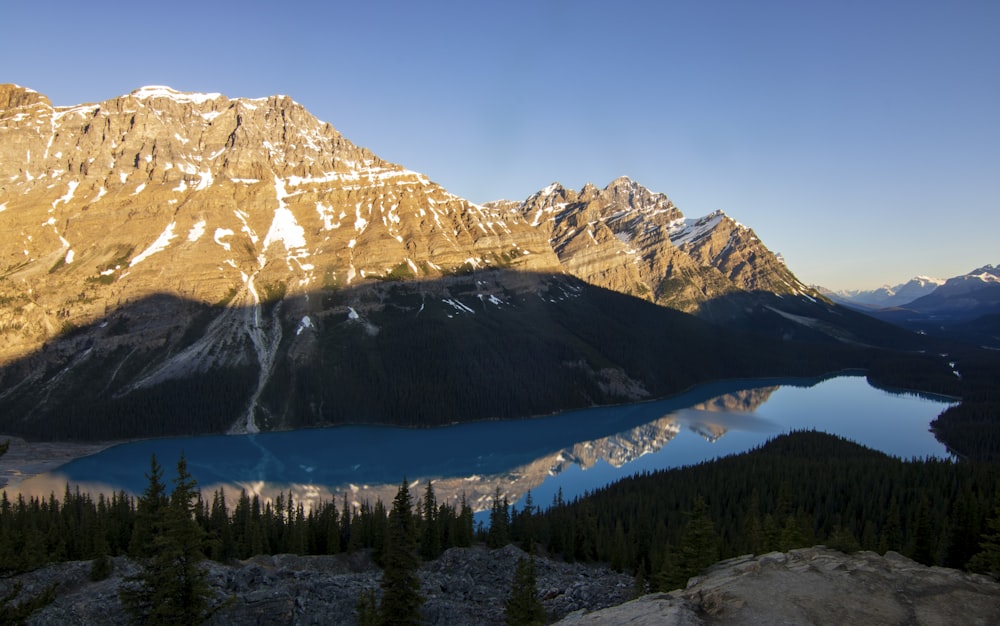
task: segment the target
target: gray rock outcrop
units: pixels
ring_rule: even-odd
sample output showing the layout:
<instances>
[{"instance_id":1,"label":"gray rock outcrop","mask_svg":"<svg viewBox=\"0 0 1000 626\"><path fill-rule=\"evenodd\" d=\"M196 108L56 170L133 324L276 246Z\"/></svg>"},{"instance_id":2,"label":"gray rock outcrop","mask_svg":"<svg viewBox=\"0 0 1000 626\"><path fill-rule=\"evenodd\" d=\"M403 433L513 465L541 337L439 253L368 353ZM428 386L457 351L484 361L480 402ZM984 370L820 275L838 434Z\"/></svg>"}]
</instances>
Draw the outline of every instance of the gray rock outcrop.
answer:
<instances>
[{"instance_id":1,"label":"gray rock outcrop","mask_svg":"<svg viewBox=\"0 0 1000 626\"><path fill-rule=\"evenodd\" d=\"M619 624L675 626L726 624L878 624L961 625L995 624L1000 611L1000 583L988 577L946 568L924 566L891 551L883 557L869 551L849 555L820 546L781 553L739 557L716 563L682 589L629 600L633 592L632 577L602 567L536 558L537 590L548 616L562 626L585 626ZM371 588L378 592L381 573L366 552L326 557L264 556L229 565L207 563L216 609L210 624L353 624L358 595ZM481 547L449 550L420 569L423 620L430 624L503 624L504 605L516 564L525 553L512 545L495 551ZM119 557L111 577L98 583L89 580L90 563L80 562L53 565L0 582L0 592L20 581L26 598L58 583L57 600L31 616L30 625L121 624L127 620L116 594L122 578L136 571L135 563Z\"/></svg>"},{"instance_id":2,"label":"gray rock outcrop","mask_svg":"<svg viewBox=\"0 0 1000 626\"><path fill-rule=\"evenodd\" d=\"M216 609L209 624L355 624L355 605L362 592L372 589L379 593L381 574L366 552L345 555L304 557L289 555L261 556L231 565L209 562L207 566ZM448 550L438 559L423 566L419 572L425 622L431 624L503 624L504 606L518 559L527 555L513 545L492 551L482 547ZM29 625L119 625L128 621L117 596L122 578L138 571L136 564L125 558L116 558L113 576L95 583L89 580L90 562L58 563L0 583L0 594L14 581L23 583L23 597L35 596L54 583L58 584L56 601L32 615ZM556 619L576 611L592 611L624 602L632 595L632 577L593 565L567 563L539 558L536 563L537 587L547 613Z\"/></svg>"},{"instance_id":3,"label":"gray rock outcrop","mask_svg":"<svg viewBox=\"0 0 1000 626\"><path fill-rule=\"evenodd\" d=\"M880 556L869 551L848 555L821 546L782 553L739 557L718 563L696 578L692 578L685 589L645 596L622 605L590 613L577 612L557 623L563 626L618 624L673 626L688 626L702 624L894 624L953 625L995 624L1000 614L1000 583L989 578L946 568L924 566L893 552Z\"/></svg>"}]
</instances>

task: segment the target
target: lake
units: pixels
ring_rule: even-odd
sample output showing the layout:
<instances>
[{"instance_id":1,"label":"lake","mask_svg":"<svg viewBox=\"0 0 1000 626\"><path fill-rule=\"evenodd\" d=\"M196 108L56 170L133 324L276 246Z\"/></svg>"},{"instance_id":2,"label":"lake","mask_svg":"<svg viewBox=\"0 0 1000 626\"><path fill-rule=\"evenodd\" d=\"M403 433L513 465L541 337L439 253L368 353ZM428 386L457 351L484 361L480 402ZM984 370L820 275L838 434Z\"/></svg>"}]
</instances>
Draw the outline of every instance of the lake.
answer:
<instances>
[{"instance_id":1,"label":"lake","mask_svg":"<svg viewBox=\"0 0 1000 626\"><path fill-rule=\"evenodd\" d=\"M168 481L182 451L191 473L208 495L222 487L232 505L242 488L266 498L289 492L307 507L321 500L348 498L353 503L380 498L389 504L404 477L420 496L427 480L432 480L439 501L455 502L464 495L476 511L487 509L497 486L514 504L530 490L536 504L546 505L561 491L566 500L634 473L688 465L751 449L780 434L793 430L814 429L836 434L898 457L948 457L947 449L929 432L929 423L950 404L946 399L885 392L869 386L863 376L841 376L824 380L726 381L703 386L679 396L657 401L573 411L533 419L468 423L433 429L351 426L249 435L219 435L148 440L122 444L70 462L56 470L7 487L8 493L61 496L67 482L91 493L125 490L138 495L146 487L150 455L155 453Z\"/></svg>"}]
</instances>

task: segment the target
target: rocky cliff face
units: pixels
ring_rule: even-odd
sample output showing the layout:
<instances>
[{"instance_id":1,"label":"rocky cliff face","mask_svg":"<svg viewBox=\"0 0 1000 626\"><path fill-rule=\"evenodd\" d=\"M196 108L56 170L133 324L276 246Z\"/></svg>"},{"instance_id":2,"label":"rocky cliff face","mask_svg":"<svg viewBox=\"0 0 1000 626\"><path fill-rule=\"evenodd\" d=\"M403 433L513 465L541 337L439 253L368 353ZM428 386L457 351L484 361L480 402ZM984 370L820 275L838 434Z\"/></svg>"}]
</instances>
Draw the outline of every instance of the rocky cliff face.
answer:
<instances>
[{"instance_id":1,"label":"rocky cliff face","mask_svg":"<svg viewBox=\"0 0 1000 626\"><path fill-rule=\"evenodd\" d=\"M40 383L56 368L64 369L111 359L118 384L107 388L119 396L177 379L224 369L243 379L255 370L258 383L245 383L252 407L271 374L284 338L320 323L324 314L346 314L348 307L324 305L316 294L391 280L434 280L477 269L498 267L525 272L562 273L546 238L515 215L499 215L452 195L420 174L387 162L354 145L289 98L230 99L218 94L180 93L165 87L147 87L105 102L54 108L44 96L19 86L0 86L0 233L0 362L8 365L4 396ZM304 360L310 357L308 335L290 349ZM256 430L252 411L235 430ZM523 281L511 289L534 289L534 283Z\"/></svg>"},{"instance_id":2,"label":"rocky cliff face","mask_svg":"<svg viewBox=\"0 0 1000 626\"><path fill-rule=\"evenodd\" d=\"M733 374L697 354L718 349L706 327L658 314L690 344L690 354L671 358L706 361L698 376L651 374L652 352L637 359L612 348L628 334L614 322L624 304L610 306L592 285L782 338L859 339L838 326L843 316L808 295L790 272L749 230L720 213L688 221L668 199L622 177L601 190L588 184L580 193L554 185L522 202L480 206L457 197L423 177L355 145L286 96L246 99L149 87L100 103L57 108L43 95L11 84L0 87L0 343L0 430L16 434L94 439L229 430L236 432L358 421L429 422L430 411L443 420L537 414L574 407L633 400L678 390L706 378ZM393 377L422 386L419 406L412 391L393 384ZM601 328L597 334L567 325L568 319ZM509 379L490 380L499 365ZM450 367L431 381L428 369ZM454 362L458 355L470 358L468 368Z\"/></svg>"},{"instance_id":3,"label":"rocky cliff face","mask_svg":"<svg viewBox=\"0 0 1000 626\"><path fill-rule=\"evenodd\" d=\"M720 211L698 219L686 219L681 212L665 195L653 192L623 176L601 190L590 184L578 192L554 183L520 203L501 201L487 206L519 213L547 234L560 261L568 272L592 284L639 297L688 312L698 312L707 301L730 294L760 291L775 294L794 295L811 293L756 236L753 231L733 220Z\"/></svg>"},{"instance_id":4,"label":"rocky cliff face","mask_svg":"<svg viewBox=\"0 0 1000 626\"><path fill-rule=\"evenodd\" d=\"M689 582L686 588L665 594L648 595L620 606L589 613L579 612L556 623L566 626L625 624L673 626L692 626L702 624L914 624L935 625L962 624L993 624L1000 613L1000 585L993 579L945 568L924 566L893 552L881 556L867 551L849 555L819 547L765 555L741 557L720 562Z\"/></svg>"},{"instance_id":5,"label":"rocky cliff face","mask_svg":"<svg viewBox=\"0 0 1000 626\"><path fill-rule=\"evenodd\" d=\"M379 277L434 278L464 267L505 266L525 270L558 271L558 262L541 234L513 216L496 217L487 210L452 195L419 174L386 162L354 145L289 98L229 99L219 94L185 94L161 87L143 88L103 103L53 108L44 96L9 84L0 89L0 226L6 237L0 252L0 296L6 304L0 324L0 358L8 359L28 353L65 328L100 320L122 303L165 292L206 304L223 301L252 308L265 301L305 294L329 285L349 285ZM149 340L162 340L176 324L174 319L147 322Z\"/></svg>"}]
</instances>

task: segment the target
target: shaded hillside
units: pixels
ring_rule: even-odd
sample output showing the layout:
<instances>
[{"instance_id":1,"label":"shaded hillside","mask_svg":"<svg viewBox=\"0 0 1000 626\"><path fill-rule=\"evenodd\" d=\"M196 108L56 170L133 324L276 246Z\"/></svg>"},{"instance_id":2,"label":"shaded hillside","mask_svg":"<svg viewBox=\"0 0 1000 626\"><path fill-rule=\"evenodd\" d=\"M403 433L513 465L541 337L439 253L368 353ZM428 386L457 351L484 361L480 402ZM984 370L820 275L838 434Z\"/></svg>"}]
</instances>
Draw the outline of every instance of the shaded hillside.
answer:
<instances>
[{"instance_id":1,"label":"shaded hillside","mask_svg":"<svg viewBox=\"0 0 1000 626\"><path fill-rule=\"evenodd\" d=\"M347 423L440 424L476 419L520 417L579 407L662 397L717 378L816 375L850 367L867 367L877 353L849 346L782 342L720 328L692 316L589 285L571 277L477 272L436 281L394 282L324 292L264 304L255 323L273 338L265 355L244 335L227 333L229 320L252 316L253 310L205 305L164 295L116 309L94 326L73 329L38 352L0 370L0 430L33 438L99 439L196 433L255 428L273 429ZM158 309L157 319L177 319L175 327L150 329L146 308ZM147 332L165 337L152 345L135 340Z\"/></svg>"}]
</instances>

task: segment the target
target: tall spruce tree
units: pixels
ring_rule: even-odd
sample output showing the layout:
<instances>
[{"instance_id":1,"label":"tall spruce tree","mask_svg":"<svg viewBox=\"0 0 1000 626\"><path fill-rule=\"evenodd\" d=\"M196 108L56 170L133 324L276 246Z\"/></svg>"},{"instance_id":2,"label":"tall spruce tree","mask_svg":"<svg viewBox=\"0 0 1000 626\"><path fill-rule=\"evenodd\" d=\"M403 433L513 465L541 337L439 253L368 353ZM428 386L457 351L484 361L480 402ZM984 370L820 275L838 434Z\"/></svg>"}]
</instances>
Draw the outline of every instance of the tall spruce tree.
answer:
<instances>
[{"instance_id":1,"label":"tall spruce tree","mask_svg":"<svg viewBox=\"0 0 1000 626\"><path fill-rule=\"evenodd\" d=\"M496 486L490 516L490 527L487 534L487 543L489 547L494 548L502 547L510 543L510 521L509 502L506 496L502 494L499 486Z\"/></svg>"},{"instance_id":2,"label":"tall spruce tree","mask_svg":"<svg viewBox=\"0 0 1000 626\"><path fill-rule=\"evenodd\" d=\"M988 574L996 578L1000 578L1000 495L998 495L993 514L987 522L987 527L981 538L981 550L973 556L969 563L969 568L975 571Z\"/></svg>"},{"instance_id":3,"label":"tall spruce tree","mask_svg":"<svg viewBox=\"0 0 1000 626\"><path fill-rule=\"evenodd\" d=\"M205 533L195 519L199 498L195 480L188 472L183 454L178 461L177 474L168 504L162 511L162 521L153 525L151 555L143 559L142 568L136 576L126 579L119 592L123 605L136 622L150 625L171 624L198 624L206 618L210 594L205 572L201 567L204 556ZM149 493L156 493L154 483L158 478L158 472L151 472Z\"/></svg>"},{"instance_id":4,"label":"tall spruce tree","mask_svg":"<svg viewBox=\"0 0 1000 626\"><path fill-rule=\"evenodd\" d=\"M432 560L437 558L442 551L438 509L431 481L428 479L422 506L423 521L421 538L420 555L424 560Z\"/></svg>"},{"instance_id":5,"label":"tall spruce tree","mask_svg":"<svg viewBox=\"0 0 1000 626\"><path fill-rule=\"evenodd\" d=\"M534 626L546 623L546 615L542 604L538 597L537 591L535 562L534 556L522 557L518 560L512 580L510 596L506 602L504 618L507 625L512 626Z\"/></svg>"},{"instance_id":6,"label":"tall spruce tree","mask_svg":"<svg viewBox=\"0 0 1000 626\"><path fill-rule=\"evenodd\" d=\"M131 539L129 545L129 555L135 558L147 558L152 556L154 548L154 538L160 532L163 519L163 513L169 502L163 480L163 468L158 464L155 454L151 454L150 471L146 475L148 482L147 487L137 501L135 519Z\"/></svg>"},{"instance_id":7,"label":"tall spruce tree","mask_svg":"<svg viewBox=\"0 0 1000 626\"><path fill-rule=\"evenodd\" d=\"M698 495L689 519L683 530L678 557L678 564L679 573L685 582L689 578L698 574L704 569L718 560L721 542L707 505L702 496Z\"/></svg>"},{"instance_id":8,"label":"tall spruce tree","mask_svg":"<svg viewBox=\"0 0 1000 626\"><path fill-rule=\"evenodd\" d=\"M383 557L384 568L381 585L383 594L379 615L382 624L395 626L420 623L420 608L424 600L420 593L420 583L417 573L419 558L417 554L415 522L412 509L412 500L404 478L394 499L392 508L389 513Z\"/></svg>"}]
</instances>

